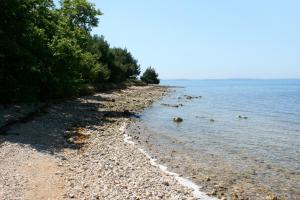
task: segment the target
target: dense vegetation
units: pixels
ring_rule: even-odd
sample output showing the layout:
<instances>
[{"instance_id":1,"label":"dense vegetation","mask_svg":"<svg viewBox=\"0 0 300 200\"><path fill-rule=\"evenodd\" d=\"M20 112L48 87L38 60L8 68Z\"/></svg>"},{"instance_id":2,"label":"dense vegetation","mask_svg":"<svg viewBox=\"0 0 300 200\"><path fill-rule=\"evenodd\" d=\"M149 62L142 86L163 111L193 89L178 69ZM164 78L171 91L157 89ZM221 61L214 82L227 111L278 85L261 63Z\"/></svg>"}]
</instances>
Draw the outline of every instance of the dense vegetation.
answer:
<instances>
[{"instance_id":1,"label":"dense vegetation","mask_svg":"<svg viewBox=\"0 0 300 200\"><path fill-rule=\"evenodd\" d=\"M91 35L91 29L99 24L99 17L102 13L86 0L61 0L58 7L55 6L52 0L0 0L0 98L0 102L32 101L67 96L77 94L82 90L89 86L99 86L109 83L120 83L130 79L136 79L140 72L140 67L136 60L127 49L117 48L111 48L109 44L103 36Z\"/></svg>"},{"instance_id":2,"label":"dense vegetation","mask_svg":"<svg viewBox=\"0 0 300 200\"><path fill-rule=\"evenodd\" d=\"M156 73L155 69L151 67L148 67L145 71L141 77L141 80L146 83L149 84L159 84L160 80L158 78L158 73Z\"/></svg>"}]
</instances>

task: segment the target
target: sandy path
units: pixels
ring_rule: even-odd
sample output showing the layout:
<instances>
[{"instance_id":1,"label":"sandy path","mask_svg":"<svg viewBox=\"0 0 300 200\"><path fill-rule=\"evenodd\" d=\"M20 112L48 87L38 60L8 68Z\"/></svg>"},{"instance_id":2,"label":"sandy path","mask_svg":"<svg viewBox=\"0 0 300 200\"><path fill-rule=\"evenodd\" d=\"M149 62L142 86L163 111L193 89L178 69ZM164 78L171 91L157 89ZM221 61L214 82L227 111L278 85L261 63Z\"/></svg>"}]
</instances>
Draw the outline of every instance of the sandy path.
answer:
<instances>
[{"instance_id":1,"label":"sandy path","mask_svg":"<svg viewBox=\"0 0 300 200\"><path fill-rule=\"evenodd\" d=\"M22 171L29 177L25 195L25 199L63 199L64 189L63 179L56 162L54 162L52 158L46 158L44 157L42 158L35 159L31 161L31 166Z\"/></svg>"},{"instance_id":2,"label":"sandy path","mask_svg":"<svg viewBox=\"0 0 300 200\"><path fill-rule=\"evenodd\" d=\"M64 189L63 179L59 173L60 169L58 165L57 159L50 155L44 154L39 152L22 146L18 144L6 144L1 147L0 178L0 199L29 199L27 200L36 199L63 199Z\"/></svg>"}]
</instances>

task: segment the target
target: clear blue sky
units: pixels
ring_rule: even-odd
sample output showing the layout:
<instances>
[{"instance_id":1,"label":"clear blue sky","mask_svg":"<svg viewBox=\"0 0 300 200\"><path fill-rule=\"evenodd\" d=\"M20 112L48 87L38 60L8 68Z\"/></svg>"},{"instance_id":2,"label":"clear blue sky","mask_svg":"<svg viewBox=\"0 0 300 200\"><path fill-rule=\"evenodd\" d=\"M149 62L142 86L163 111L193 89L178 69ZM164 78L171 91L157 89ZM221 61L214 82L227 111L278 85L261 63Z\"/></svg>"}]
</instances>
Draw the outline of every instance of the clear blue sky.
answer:
<instances>
[{"instance_id":1,"label":"clear blue sky","mask_svg":"<svg viewBox=\"0 0 300 200\"><path fill-rule=\"evenodd\" d=\"M99 27L93 30L94 34L104 35L112 46L127 47L138 60L143 70L150 65L156 68L162 79L181 78L197 79L218 78L300 78L300 0L225 0L134 0L91 0L105 14L100 19Z\"/></svg>"}]
</instances>

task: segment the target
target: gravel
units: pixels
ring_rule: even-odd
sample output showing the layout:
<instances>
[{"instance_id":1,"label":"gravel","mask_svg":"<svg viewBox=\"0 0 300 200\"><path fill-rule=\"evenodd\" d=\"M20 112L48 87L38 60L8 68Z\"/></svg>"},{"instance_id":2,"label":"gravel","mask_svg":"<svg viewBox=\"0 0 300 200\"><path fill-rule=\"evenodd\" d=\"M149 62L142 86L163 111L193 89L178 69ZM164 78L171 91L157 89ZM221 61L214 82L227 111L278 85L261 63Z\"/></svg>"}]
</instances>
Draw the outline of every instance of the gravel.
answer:
<instances>
[{"instance_id":1,"label":"gravel","mask_svg":"<svg viewBox=\"0 0 300 200\"><path fill-rule=\"evenodd\" d=\"M31 117L30 121L22 121L9 127L5 135L0 135L0 199L137 199L195 199L192 194L192 190L180 185L172 175L162 172L158 167L151 165L148 158L134 145L124 142L124 136L120 128L124 123L130 123L130 116L150 105L168 91L167 87L153 86L133 87L127 89L98 94L54 103L48 106L43 112ZM6 108L1 108L0 113L10 116Z\"/></svg>"}]
</instances>

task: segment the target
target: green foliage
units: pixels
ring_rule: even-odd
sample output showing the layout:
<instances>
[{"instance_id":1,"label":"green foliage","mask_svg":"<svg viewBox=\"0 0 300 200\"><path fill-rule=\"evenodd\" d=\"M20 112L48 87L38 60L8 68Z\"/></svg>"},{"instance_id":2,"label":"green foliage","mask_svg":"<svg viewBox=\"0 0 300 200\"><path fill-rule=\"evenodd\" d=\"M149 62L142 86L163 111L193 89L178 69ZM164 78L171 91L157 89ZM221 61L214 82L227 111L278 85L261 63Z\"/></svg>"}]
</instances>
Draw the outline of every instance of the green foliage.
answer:
<instances>
[{"instance_id":1,"label":"green foliage","mask_svg":"<svg viewBox=\"0 0 300 200\"><path fill-rule=\"evenodd\" d=\"M89 48L89 52L90 52L95 55L97 55L97 60L99 64L100 62L100 67L98 75L96 82L98 83L102 83L106 82L110 79L111 73L109 66L111 66L113 61L111 60L113 59L111 54L110 51L110 47L108 43L104 38L103 36L100 37L96 35L94 35L92 39L90 41Z\"/></svg>"},{"instance_id":2,"label":"green foliage","mask_svg":"<svg viewBox=\"0 0 300 200\"><path fill-rule=\"evenodd\" d=\"M160 80L158 78L158 73L156 73L155 69L151 67L148 67L145 71L141 77L141 80L146 83L149 84L159 84L160 82Z\"/></svg>"},{"instance_id":3,"label":"green foliage","mask_svg":"<svg viewBox=\"0 0 300 200\"><path fill-rule=\"evenodd\" d=\"M90 86L110 83L117 85L130 79L135 81L140 72L140 67L135 59L127 49L117 48L111 48L108 42L101 36L91 36L90 32L93 27L97 26L99 21L98 17L102 14L94 5L86 0L61 0L58 8L55 7L52 0L0 0L0 98L0 102L33 101L66 96L80 93L89 90Z\"/></svg>"},{"instance_id":4,"label":"green foliage","mask_svg":"<svg viewBox=\"0 0 300 200\"><path fill-rule=\"evenodd\" d=\"M123 82L130 78L136 78L140 73L140 67L137 62L137 61L131 54L127 49L117 48L110 48L110 46L103 36L99 36L95 35L93 38L89 48L92 53L98 55L98 62L102 64L101 67L98 81L105 82Z\"/></svg>"},{"instance_id":5,"label":"green foliage","mask_svg":"<svg viewBox=\"0 0 300 200\"><path fill-rule=\"evenodd\" d=\"M49 56L49 52L47 48L47 43L51 35L54 31L53 29L55 17L52 1L42 0L11 0L9 1L1 0L0 25L0 94L1 98L0 101L12 101L21 98L25 98L24 100L30 100L35 99L36 94L40 92L40 82L45 76L43 72L46 66L44 64Z\"/></svg>"},{"instance_id":6,"label":"green foliage","mask_svg":"<svg viewBox=\"0 0 300 200\"><path fill-rule=\"evenodd\" d=\"M94 26L95 28L98 24L98 20L97 16L102 15L102 14L99 10L95 8L95 5L85 0L62 0L61 3L62 8L61 10L65 17L67 17L71 26L78 27L86 31L91 31Z\"/></svg>"},{"instance_id":7,"label":"green foliage","mask_svg":"<svg viewBox=\"0 0 300 200\"><path fill-rule=\"evenodd\" d=\"M139 75L140 71L140 67L137 63L137 60L133 58L133 57L130 52L127 51L127 49L117 48L113 48L112 47L111 52L113 59L113 64L109 66L111 70L111 75L110 80L112 81L116 81L121 82L126 80L129 78L137 77Z\"/></svg>"}]
</instances>

